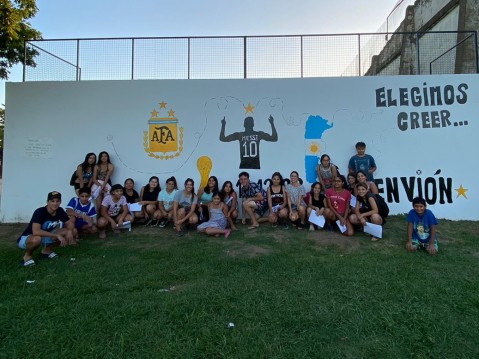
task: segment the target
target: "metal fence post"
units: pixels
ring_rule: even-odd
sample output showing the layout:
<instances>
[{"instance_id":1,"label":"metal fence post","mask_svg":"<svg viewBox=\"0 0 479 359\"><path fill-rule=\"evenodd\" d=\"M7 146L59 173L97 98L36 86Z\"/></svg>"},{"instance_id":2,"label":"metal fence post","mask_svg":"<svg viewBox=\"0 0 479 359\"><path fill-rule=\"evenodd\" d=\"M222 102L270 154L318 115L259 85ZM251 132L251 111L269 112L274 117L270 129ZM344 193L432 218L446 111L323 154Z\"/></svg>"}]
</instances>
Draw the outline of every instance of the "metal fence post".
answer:
<instances>
[{"instance_id":1,"label":"metal fence post","mask_svg":"<svg viewBox=\"0 0 479 359\"><path fill-rule=\"evenodd\" d=\"M132 38L131 49L131 80L134 80L134 40L136 39Z\"/></svg>"},{"instance_id":2,"label":"metal fence post","mask_svg":"<svg viewBox=\"0 0 479 359\"><path fill-rule=\"evenodd\" d=\"M244 79L248 78L247 77L247 38L246 35L243 39L243 54L244 58L243 63Z\"/></svg>"},{"instance_id":3,"label":"metal fence post","mask_svg":"<svg viewBox=\"0 0 479 359\"><path fill-rule=\"evenodd\" d=\"M420 51L419 38L419 34L420 33L416 32L416 55L417 67L417 71L416 75L420 75L421 73L420 56Z\"/></svg>"},{"instance_id":4,"label":"metal fence post","mask_svg":"<svg viewBox=\"0 0 479 359\"><path fill-rule=\"evenodd\" d=\"M23 70L23 82L27 81L26 80L26 67L27 49L27 40L24 40L24 53Z\"/></svg>"},{"instance_id":5,"label":"metal fence post","mask_svg":"<svg viewBox=\"0 0 479 359\"><path fill-rule=\"evenodd\" d=\"M358 34L358 76L361 76L361 39L360 41L362 35Z\"/></svg>"},{"instance_id":6,"label":"metal fence post","mask_svg":"<svg viewBox=\"0 0 479 359\"><path fill-rule=\"evenodd\" d=\"M77 44L76 49L77 54L76 59L76 81L78 81L80 80L79 67L79 53L80 49L79 48L80 40L78 39L76 40Z\"/></svg>"},{"instance_id":7,"label":"metal fence post","mask_svg":"<svg viewBox=\"0 0 479 359\"><path fill-rule=\"evenodd\" d=\"M479 73L478 53L478 39L477 32L478 31L474 30L474 53L475 57L476 73Z\"/></svg>"},{"instance_id":8,"label":"metal fence post","mask_svg":"<svg viewBox=\"0 0 479 359\"><path fill-rule=\"evenodd\" d=\"M303 37L301 34L300 39L300 49L301 65L301 78L305 77L303 75Z\"/></svg>"},{"instance_id":9,"label":"metal fence post","mask_svg":"<svg viewBox=\"0 0 479 359\"><path fill-rule=\"evenodd\" d=\"M187 67L188 65L187 74L187 78L190 79L190 54L191 50L190 45L190 37L188 37L188 62Z\"/></svg>"}]
</instances>

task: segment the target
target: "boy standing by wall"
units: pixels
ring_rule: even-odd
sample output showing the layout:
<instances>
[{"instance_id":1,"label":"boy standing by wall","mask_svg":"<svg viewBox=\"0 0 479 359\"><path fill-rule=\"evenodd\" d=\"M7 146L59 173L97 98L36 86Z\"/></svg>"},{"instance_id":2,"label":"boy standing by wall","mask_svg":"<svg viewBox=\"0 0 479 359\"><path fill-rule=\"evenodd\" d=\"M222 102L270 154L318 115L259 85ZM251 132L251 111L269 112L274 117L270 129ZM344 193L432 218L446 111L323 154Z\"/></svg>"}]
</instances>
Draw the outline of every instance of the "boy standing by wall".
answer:
<instances>
[{"instance_id":1,"label":"boy standing by wall","mask_svg":"<svg viewBox=\"0 0 479 359\"><path fill-rule=\"evenodd\" d=\"M349 173L356 173L360 170L364 171L367 175L368 181L374 181L373 173L377 170L376 164L374 158L370 155L365 153L366 148L366 144L363 142L358 142L355 147L356 147L357 154L351 157L348 165Z\"/></svg>"},{"instance_id":2,"label":"boy standing by wall","mask_svg":"<svg viewBox=\"0 0 479 359\"><path fill-rule=\"evenodd\" d=\"M426 202L422 197L417 197L412 200L413 209L408 213L407 218L408 225L407 230L407 238L406 249L409 251L415 251L419 248L425 248L429 254L433 255L437 254L438 248L438 244L436 231L436 227L438 223L436 218L432 212L426 208Z\"/></svg>"}]
</instances>

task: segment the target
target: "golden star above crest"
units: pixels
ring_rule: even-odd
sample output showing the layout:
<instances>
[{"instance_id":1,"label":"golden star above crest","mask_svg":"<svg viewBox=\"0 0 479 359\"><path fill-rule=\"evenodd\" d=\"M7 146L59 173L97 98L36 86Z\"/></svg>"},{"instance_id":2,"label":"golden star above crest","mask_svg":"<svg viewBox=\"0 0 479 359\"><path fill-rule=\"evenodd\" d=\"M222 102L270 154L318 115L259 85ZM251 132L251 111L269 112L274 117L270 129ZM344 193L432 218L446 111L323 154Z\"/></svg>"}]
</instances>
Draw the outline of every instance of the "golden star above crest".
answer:
<instances>
[{"instance_id":1,"label":"golden star above crest","mask_svg":"<svg viewBox=\"0 0 479 359\"><path fill-rule=\"evenodd\" d=\"M160 103L159 102L160 108L161 109L166 108L167 103L163 101Z\"/></svg>"},{"instance_id":2,"label":"golden star above crest","mask_svg":"<svg viewBox=\"0 0 479 359\"><path fill-rule=\"evenodd\" d=\"M467 199L466 192L469 190L464 188L463 189L462 183L458 189L455 189L456 192L457 190L457 194L456 198L459 198L457 197L462 196Z\"/></svg>"},{"instance_id":3,"label":"golden star above crest","mask_svg":"<svg viewBox=\"0 0 479 359\"><path fill-rule=\"evenodd\" d=\"M170 117L174 117L175 111L173 110L169 110L168 113L169 118Z\"/></svg>"},{"instance_id":4,"label":"golden star above crest","mask_svg":"<svg viewBox=\"0 0 479 359\"><path fill-rule=\"evenodd\" d=\"M158 112L155 110L154 109L151 113L151 118L156 118L158 116Z\"/></svg>"},{"instance_id":5,"label":"golden star above crest","mask_svg":"<svg viewBox=\"0 0 479 359\"><path fill-rule=\"evenodd\" d=\"M246 114L250 113L253 114L253 109L254 111L255 106L254 106L249 103L248 104L247 106L244 106L245 111L245 115Z\"/></svg>"}]
</instances>

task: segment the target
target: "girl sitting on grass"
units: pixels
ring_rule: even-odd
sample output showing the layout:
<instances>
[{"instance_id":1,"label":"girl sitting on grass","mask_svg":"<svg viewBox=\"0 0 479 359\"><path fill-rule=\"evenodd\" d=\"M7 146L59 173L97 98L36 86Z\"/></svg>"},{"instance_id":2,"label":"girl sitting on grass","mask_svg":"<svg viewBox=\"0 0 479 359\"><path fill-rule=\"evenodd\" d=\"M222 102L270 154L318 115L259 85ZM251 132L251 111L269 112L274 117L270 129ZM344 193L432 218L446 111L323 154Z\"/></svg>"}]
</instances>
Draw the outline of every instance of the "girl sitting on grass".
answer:
<instances>
[{"instance_id":1,"label":"girl sitting on grass","mask_svg":"<svg viewBox=\"0 0 479 359\"><path fill-rule=\"evenodd\" d=\"M157 210L158 204L158 198L161 188L159 182L159 178L156 176L151 176L149 180L148 184L142 187L140 193L140 202L139 202L142 206L142 212L145 219L145 225L156 225L159 223L159 219L156 219L156 223L152 223L155 221L154 215Z\"/></svg>"},{"instance_id":2,"label":"girl sitting on grass","mask_svg":"<svg viewBox=\"0 0 479 359\"><path fill-rule=\"evenodd\" d=\"M279 219L284 229L286 229L287 225L288 213L288 196L285 188L283 184L283 176L278 172L274 172L271 178L271 183L267 190L267 197L268 201L269 211L268 219L272 226L276 227Z\"/></svg>"},{"instance_id":3,"label":"girl sitting on grass","mask_svg":"<svg viewBox=\"0 0 479 359\"><path fill-rule=\"evenodd\" d=\"M354 209L354 213L350 215L349 220L354 225L360 225L365 226L367 222L379 225L383 225L383 218L379 214L379 212L375 196L368 191L368 186L364 183L358 183L356 186L356 204ZM380 239L373 236L371 239L373 241Z\"/></svg>"},{"instance_id":4,"label":"girl sitting on grass","mask_svg":"<svg viewBox=\"0 0 479 359\"><path fill-rule=\"evenodd\" d=\"M344 188L346 180L343 175L338 175L333 180L333 188L326 190L327 207L324 212L324 216L329 230L332 230L332 226L337 220L341 226L346 228L342 235L348 236L352 236L354 232L353 228L349 220L350 207L351 193Z\"/></svg>"},{"instance_id":5,"label":"girl sitting on grass","mask_svg":"<svg viewBox=\"0 0 479 359\"><path fill-rule=\"evenodd\" d=\"M167 224L167 223L173 219L173 204L175 195L178 190L176 178L173 176L166 180L166 188L162 190L159 195L158 208L154 215L154 217L161 221L158 225L160 228L164 228Z\"/></svg>"},{"instance_id":6,"label":"girl sitting on grass","mask_svg":"<svg viewBox=\"0 0 479 359\"><path fill-rule=\"evenodd\" d=\"M311 187L311 191L308 197L308 202L307 215L308 219L313 210L317 216L324 215L325 208L327 207L327 203L326 198L323 193L322 186L320 182L315 182ZM309 230L314 231L316 226L310 223Z\"/></svg>"},{"instance_id":7,"label":"girl sitting on grass","mask_svg":"<svg viewBox=\"0 0 479 359\"><path fill-rule=\"evenodd\" d=\"M300 183L299 179L299 175L297 171L292 171L290 175L290 181L291 183L286 186L286 191L289 197L288 196L289 217L292 223L297 226L298 229L303 229L305 226L305 222L306 210L307 206L303 198L306 194L304 186Z\"/></svg>"},{"instance_id":8,"label":"girl sitting on grass","mask_svg":"<svg viewBox=\"0 0 479 359\"><path fill-rule=\"evenodd\" d=\"M177 236L183 236L184 234L182 227L183 224L188 221L189 224L194 225L198 223L198 217L195 212L196 207L198 199L194 191L194 181L189 177L184 183L184 190L180 190L176 192L174 199L173 206L173 217Z\"/></svg>"},{"instance_id":9,"label":"girl sitting on grass","mask_svg":"<svg viewBox=\"0 0 479 359\"><path fill-rule=\"evenodd\" d=\"M223 234L225 238L228 238L231 232L231 229L226 229L227 222L228 208L221 200L220 194L217 192L213 192L212 201L208 205L209 221L203 223L197 226L197 231L205 233L208 235L217 236Z\"/></svg>"},{"instance_id":10,"label":"girl sitting on grass","mask_svg":"<svg viewBox=\"0 0 479 359\"><path fill-rule=\"evenodd\" d=\"M111 227L114 233L118 233L124 222L133 222L133 217L129 214L126 199L123 195L123 186L116 184L111 187L110 194L103 199L100 210L100 217L97 223L97 227L99 230L99 239L106 239L106 227L110 224Z\"/></svg>"},{"instance_id":11,"label":"girl sitting on grass","mask_svg":"<svg viewBox=\"0 0 479 359\"><path fill-rule=\"evenodd\" d=\"M237 228L234 224L238 216L238 212L237 207L238 204L237 195L233 188L233 185L231 181L225 181L221 190L220 195L228 209L227 219L229 224L229 227L233 230L237 230Z\"/></svg>"},{"instance_id":12,"label":"girl sitting on grass","mask_svg":"<svg viewBox=\"0 0 479 359\"><path fill-rule=\"evenodd\" d=\"M368 191L373 194L379 194L379 192L375 182L371 181L368 181L368 178L365 172L361 170L359 170L356 174L357 183L361 183L365 184ZM354 195L356 196L357 194L357 190L355 187Z\"/></svg>"}]
</instances>

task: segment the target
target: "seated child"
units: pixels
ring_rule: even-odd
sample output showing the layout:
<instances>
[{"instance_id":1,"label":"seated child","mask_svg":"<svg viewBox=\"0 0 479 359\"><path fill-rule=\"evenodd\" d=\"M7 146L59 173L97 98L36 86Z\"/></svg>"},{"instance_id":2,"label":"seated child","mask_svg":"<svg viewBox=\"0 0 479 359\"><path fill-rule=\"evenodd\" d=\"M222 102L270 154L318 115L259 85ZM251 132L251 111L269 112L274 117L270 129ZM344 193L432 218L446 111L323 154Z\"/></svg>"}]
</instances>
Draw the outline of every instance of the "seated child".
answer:
<instances>
[{"instance_id":1,"label":"seated child","mask_svg":"<svg viewBox=\"0 0 479 359\"><path fill-rule=\"evenodd\" d=\"M354 213L350 215L349 219L351 224L360 226L365 227L367 222L379 225L383 224L384 220L379 213L378 205L375 197L372 193L368 192L368 186L364 183L358 183L356 186L356 190L357 194L356 199L356 203L354 209ZM371 240L376 242L379 238L373 236Z\"/></svg>"},{"instance_id":2,"label":"seated child","mask_svg":"<svg viewBox=\"0 0 479 359\"><path fill-rule=\"evenodd\" d=\"M109 223L114 233L118 233L121 226L123 226L123 222L128 221L133 222L133 216L129 214L126 199L123 195L123 188L120 184L116 184L111 187L110 195L105 196L101 204L100 214L100 218L98 219L97 226L99 230L99 239L106 239L106 234L105 229Z\"/></svg>"},{"instance_id":3,"label":"seated child","mask_svg":"<svg viewBox=\"0 0 479 359\"><path fill-rule=\"evenodd\" d=\"M436 231L436 227L438 223L436 218L432 212L426 208L426 202L422 197L417 197L412 200L413 209L408 214L406 219L408 223L407 232L407 238L406 249L409 251L415 251L419 248L423 248L427 250L429 254L436 255L438 250L438 243Z\"/></svg>"},{"instance_id":4,"label":"seated child","mask_svg":"<svg viewBox=\"0 0 479 359\"><path fill-rule=\"evenodd\" d=\"M238 200L237 195L233 188L233 185L231 181L225 181L223 185L222 189L220 193L221 198L228 208L228 212L227 219L229 224L229 228L233 230L237 230L235 225L235 221L238 216Z\"/></svg>"},{"instance_id":5,"label":"seated child","mask_svg":"<svg viewBox=\"0 0 479 359\"><path fill-rule=\"evenodd\" d=\"M320 182L315 182L311 187L308 198L307 203L308 204L307 211L307 217L309 217L313 210L317 216L324 216L325 209L327 208L327 201L325 195L323 194L323 190L322 186ZM309 231L314 231L317 226L310 223Z\"/></svg>"},{"instance_id":6,"label":"seated child","mask_svg":"<svg viewBox=\"0 0 479 359\"><path fill-rule=\"evenodd\" d=\"M158 203L158 210L154 214L154 219L156 219L160 228L164 228L168 223L168 222L173 220L173 204L175 195L178 190L176 178L173 176L166 180L166 188L162 189L159 194Z\"/></svg>"},{"instance_id":7,"label":"seated child","mask_svg":"<svg viewBox=\"0 0 479 359\"><path fill-rule=\"evenodd\" d=\"M135 204L140 202L140 196L136 190L134 188L135 183L133 179L132 178L128 178L124 181L123 190L123 195L125 196L129 210L130 208L130 204ZM143 218L143 214L141 210L137 210L137 211L134 210L129 213L135 218Z\"/></svg>"},{"instance_id":8,"label":"seated child","mask_svg":"<svg viewBox=\"0 0 479 359\"><path fill-rule=\"evenodd\" d=\"M71 217L75 218L75 237L78 238L78 232L81 231L88 233L96 233L97 228L95 224L96 216L96 212L95 205L90 201L91 191L90 187L85 187L78 189L79 196L71 198L69 202L66 207L66 213Z\"/></svg>"},{"instance_id":9,"label":"seated child","mask_svg":"<svg viewBox=\"0 0 479 359\"><path fill-rule=\"evenodd\" d=\"M197 229L199 232L203 232L208 235L212 235L217 236L223 234L225 238L228 238L231 232L231 229L226 229L228 212L228 208L221 200L219 192L213 192L212 201L208 203L209 220L198 225Z\"/></svg>"},{"instance_id":10,"label":"seated child","mask_svg":"<svg viewBox=\"0 0 479 359\"><path fill-rule=\"evenodd\" d=\"M36 263L32 256L35 249L42 246L41 253L42 257L50 259L55 259L58 255L52 250L56 245L65 246L71 244L76 244L73 234L74 224L65 211L60 207L61 201L61 193L54 191L47 194L47 205L36 209L33 214L29 224L20 237L17 239L18 247L25 250L23 261L23 266L27 267L35 265Z\"/></svg>"},{"instance_id":11,"label":"seated child","mask_svg":"<svg viewBox=\"0 0 479 359\"><path fill-rule=\"evenodd\" d=\"M278 172L274 172L271 178L271 183L267 190L267 195L269 211L268 219L274 228L278 223L280 221L282 226L285 230L287 226L288 212L288 196L285 188L283 184L283 176Z\"/></svg>"},{"instance_id":12,"label":"seated child","mask_svg":"<svg viewBox=\"0 0 479 359\"><path fill-rule=\"evenodd\" d=\"M339 220L341 226L345 226L344 236L351 236L355 233L353 227L349 221L350 203L351 195L349 191L344 188L346 181L345 177L342 175L338 175L333 180L333 188L326 190L327 207L324 211L324 214L329 230L332 224Z\"/></svg>"}]
</instances>

